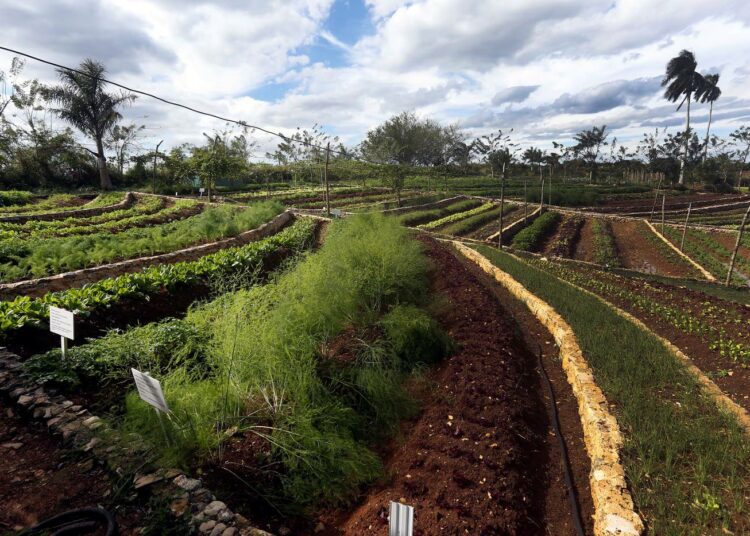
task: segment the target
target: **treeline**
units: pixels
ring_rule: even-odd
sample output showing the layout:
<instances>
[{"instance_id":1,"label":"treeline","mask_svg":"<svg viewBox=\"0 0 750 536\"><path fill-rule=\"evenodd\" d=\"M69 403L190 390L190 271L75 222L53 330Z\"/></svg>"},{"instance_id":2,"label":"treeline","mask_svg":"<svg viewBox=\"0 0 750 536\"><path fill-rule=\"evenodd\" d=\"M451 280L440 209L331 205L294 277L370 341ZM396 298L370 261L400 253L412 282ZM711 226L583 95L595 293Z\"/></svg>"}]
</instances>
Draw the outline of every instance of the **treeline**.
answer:
<instances>
[{"instance_id":1,"label":"treeline","mask_svg":"<svg viewBox=\"0 0 750 536\"><path fill-rule=\"evenodd\" d=\"M23 61L15 58L7 72L0 71L0 188L45 189L144 187L163 192L184 192L204 188L209 196L217 189L265 188L277 183L299 184L322 183L326 160L329 180L361 181L363 185L377 181L398 190L408 177L421 176L437 180L452 176L485 175L492 177L552 176L588 182L654 182L657 177L668 183L695 183L718 192L740 186L750 153L750 127L742 126L725 138L710 134L710 121L702 137L690 125L688 116L684 131L672 133L657 129L644 135L638 143L623 144L602 125L574 134L571 143L551 142L552 150L524 146L513 130L500 130L472 139L457 124L446 125L405 110L368 132L360 144L349 148L318 125L281 136L277 147L259 159L259 144L244 127L204 134L204 143L145 147L143 140L145 125L123 124L121 109L136 99L131 93L109 91L104 65L87 59L74 71L58 69L59 84L47 86L35 80L22 80ZM673 101L708 103L711 111L719 96L718 75L697 75L693 56L685 51L668 64L664 82L666 98Z\"/></svg>"}]
</instances>

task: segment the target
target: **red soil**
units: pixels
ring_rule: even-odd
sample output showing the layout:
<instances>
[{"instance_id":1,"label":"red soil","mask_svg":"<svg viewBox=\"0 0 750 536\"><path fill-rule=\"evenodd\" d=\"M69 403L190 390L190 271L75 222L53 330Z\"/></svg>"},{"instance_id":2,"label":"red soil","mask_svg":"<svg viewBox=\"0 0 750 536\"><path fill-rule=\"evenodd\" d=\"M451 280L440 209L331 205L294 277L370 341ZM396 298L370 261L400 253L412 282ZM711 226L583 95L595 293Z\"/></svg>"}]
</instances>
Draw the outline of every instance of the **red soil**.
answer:
<instances>
[{"instance_id":1,"label":"red soil","mask_svg":"<svg viewBox=\"0 0 750 536\"><path fill-rule=\"evenodd\" d=\"M593 218L586 218L583 226L580 231L579 236L573 255L573 259L590 262L594 262L594 241Z\"/></svg>"},{"instance_id":2,"label":"red soil","mask_svg":"<svg viewBox=\"0 0 750 536\"><path fill-rule=\"evenodd\" d=\"M695 271L687 261L682 261L673 262L665 256L666 249L663 250L646 237L650 236L656 240L660 240L648 228L644 222L636 220L612 220L612 230L619 256L623 267L649 273L678 277L688 277L695 276ZM669 248L665 243L663 248Z\"/></svg>"}]
</instances>

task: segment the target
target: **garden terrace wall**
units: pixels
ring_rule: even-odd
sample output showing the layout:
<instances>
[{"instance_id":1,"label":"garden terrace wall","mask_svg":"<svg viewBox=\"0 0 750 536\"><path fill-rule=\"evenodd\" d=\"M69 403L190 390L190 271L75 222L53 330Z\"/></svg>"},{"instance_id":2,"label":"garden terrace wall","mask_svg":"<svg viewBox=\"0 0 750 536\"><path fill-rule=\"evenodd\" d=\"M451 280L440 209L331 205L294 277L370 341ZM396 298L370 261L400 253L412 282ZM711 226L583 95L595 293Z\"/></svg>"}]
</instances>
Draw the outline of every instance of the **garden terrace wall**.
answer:
<instances>
[{"instance_id":1,"label":"garden terrace wall","mask_svg":"<svg viewBox=\"0 0 750 536\"><path fill-rule=\"evenodd\" d=\"M78 270L41 278L8 283L0 285L0 299L10 299L21 294L31 296L41 296L49 292L57 291L80 286L107 278L137 271L152 265L172 263L195 260L206 255L226 248L238 246L267 237L279 231L287 225L294 219L294 215L289 211L285 211L266 223L254 229L241 233L237 236L168 253L125 260L113 263Z\"/></svg>"},{"instance_id":2,"label":"garden terrace wall","mask_svg":"<svg viewBox=\"0 0 750 536\"><path fill-rule=\"evenodd\" d=\"M585 443L591 460L590 483L595 510L594 519L594 531L596 535L607 536L624 535L639 536L644 530L643 522L635 510L620 460L620 452L623 440L617 421L610 412L606 398L594 381L593 374L584 357L572 329L552 307L529 291L512 277L495 266L478 252L458 242L452 244L466 257L477 264L526 305L539 320L553 335L559 346L563 367L578 402Z\"/></svg>"},{"instance_id":3,"label":"garden terrace wall","mask_svg":"<svg viewBox=\"0 0 750 536\"><path fill-rule=\"evenodd\" d=\"M92 453L96 458L117 475L123 475L123 466L144 468L143 460L149 450L149 445L141 439L128 437L127 446L117 447L124 444L121 438L99 417L91 414L87 409L36 383L23 375L21 360L5 348L0 348L0 394L6 395L25 417L43 423L50 432L61 437L64 444ZM142 473L136 472L132 484L137 491L148 487L153 494L168 500L173 513L179 517L189 516L191 524L198 534L216 536L272 536L267 532L250 526L248 520L233 511L203 486L201 480L189 478L181 471L173 469Z\"/></svg>"},{"instance_id":4,"label":"garden terrace wall","mask_svg":"<svg viewBox=\"0 0 750 536\"><path fill-rule=\"evenodd\" d=\"M27 215L4 216L0 218L0 222L7 223L25 223L32 220L51 221L51 220L66 219L72 217L89 217L128 208L136 201L136 194L129 191L121 202L108 206L102 207L55 212Z\"/></svg>"}]
</instances>

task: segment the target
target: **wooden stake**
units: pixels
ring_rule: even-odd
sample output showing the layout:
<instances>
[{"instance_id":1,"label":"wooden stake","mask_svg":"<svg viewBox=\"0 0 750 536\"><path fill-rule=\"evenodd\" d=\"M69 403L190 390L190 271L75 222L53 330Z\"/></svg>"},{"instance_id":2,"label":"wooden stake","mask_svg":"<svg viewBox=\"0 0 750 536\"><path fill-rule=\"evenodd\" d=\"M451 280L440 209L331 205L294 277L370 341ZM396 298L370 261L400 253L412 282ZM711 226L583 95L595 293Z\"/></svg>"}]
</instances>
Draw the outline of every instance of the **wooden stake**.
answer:
<instances>
[{"instance_id":1,"label":"wooden stake","mask_svg":"<svg viewBox=\"0 0 750 536\"><path fill-rule=\"evenodd\" d=\"M655 192L655 196L649 221L653 222L653 220L656 204L658 199L658 195L660 190L661 182L661 177L660 179Z\"/></svg>"},{"instance_id":2,"label":"wooden stake","mask_svg":"<svg viewBox=\"0 0 750 536\"><path fill-rule=\"evenodd\" d=\"M682 252L684 247L684 243L690 215L691 214L692 202L690 202L689 205L686 218L685 221L681 240L680 251Z\"/></svg>"},{"instance_id":3,"label":"wooden stake","mask_svg":"<svg viewBox=\"0 0 750 536\"><path fill-rule=\"evenodd\" d=\"M736 257L742 238L745 226L748 216L750 213L750 204L747 210L744 215L740 227L736 243L731 257L730 264L726 280L726 286L730 285L735 263Z\"/></svg>"},{"instance_id":4,"label":"wooden stake","mask_svg":"<svg viewBox=\"0 0 750 536\"><path fill-rule=\"evenodd\" d=\"M503 218L504 196L505 168L505 163L503 163L503 170L501 178L500 201L499 231L498 240L498 248L502 250L503 244Z\"/></svg>"},{"instance_id":5,"label":"wooden stake","mask_svg":"<svg viewBox=\"0 0 750 536\"><path fill-rule=\"evenodd\" d=\"M528 212L528 207L527 186L527 179L528 178L524 177L524 224L528 223L527 222Z\"/></svg>"},{"instance_id":6,"label":"wooden stake","mask_svg":"<svg viewBox=\"0 0 750 536\"><path fill-rule=\"evenodd\" d=\"M155 194L156 174L156 170L159 147L162 144L164 140L161 140L157 145L155 150L154 157L153 165L152 188L152 194Z\"/></svg>"},{"instance_id":7,"label":"wooden stake","mask_svg":"<svg viewBox=\"0 0 750 536\"><path fill-rule=\"evenodd\" d=\"M666 195L664 194L662 198L661 219L661 233L664 234L665 220L665 205Z\"/></svg>"},{"instance_id":8,"label":"wooden stake","mask_svg":"<svg viewBox=\"0 0 750 536\"><path fill-rule=\"evenodd\" d=\"M327 216L329 217L331 216L330 201L329 191L328 172L329 161L330 149L330 142L328 142L326 149L326 155L324 171L325 196L326 212Z\"/></svg>"}]
</instances>

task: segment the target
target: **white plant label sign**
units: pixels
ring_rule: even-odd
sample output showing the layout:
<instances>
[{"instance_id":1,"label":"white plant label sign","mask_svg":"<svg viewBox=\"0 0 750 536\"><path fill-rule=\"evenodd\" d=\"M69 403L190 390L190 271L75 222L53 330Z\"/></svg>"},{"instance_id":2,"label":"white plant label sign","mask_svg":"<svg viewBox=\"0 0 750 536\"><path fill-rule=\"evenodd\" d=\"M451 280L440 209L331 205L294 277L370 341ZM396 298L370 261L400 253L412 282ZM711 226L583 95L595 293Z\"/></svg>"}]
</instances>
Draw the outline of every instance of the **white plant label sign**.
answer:
<instances>
[{"instance_id":1,"label":"white plant label sign","mask_svg":"<svg viewBox=\"0 0 750 536\"><path fill-rule=\"evenodd\" d=\"M158 410L165 413L169 413L169 409L165 399L160 382L146 373L143 373L131 367L132 373L140 398L147 403Z\"/></svg>"},{"instance_id":2,"label":"white plant label sign","mask_svg":"<svg viewBox=\"0 0 750 536\"><path fill-rule=\"evenodd\" d=\"M341 218L343 216L343 212L339 209L332 209L331 212L332 215L337 218Z\"/></svg>"},{"instance_id":3,"label":"white plant label sign","mask_svg":"<svg viewBox=\"0 0 750 536\"><path fill-rule=\"evenodd\" d=\"M389 536L413 536L413 525L414 511L413 507L396 502L391 501L390 505L389 526Z\"/></svg>"},{"instance_id":4,"label":"white plant label sign","mask_svg":"<svg viewBox=\"0 0 750 536\"><path fill-rule=\"evenodd\" d=\"M74 330L75 316L73 312L61 308L50 306L49 309L49 315L50 331L67 339L74 340Z\"/></svg>"}]
</instances>

